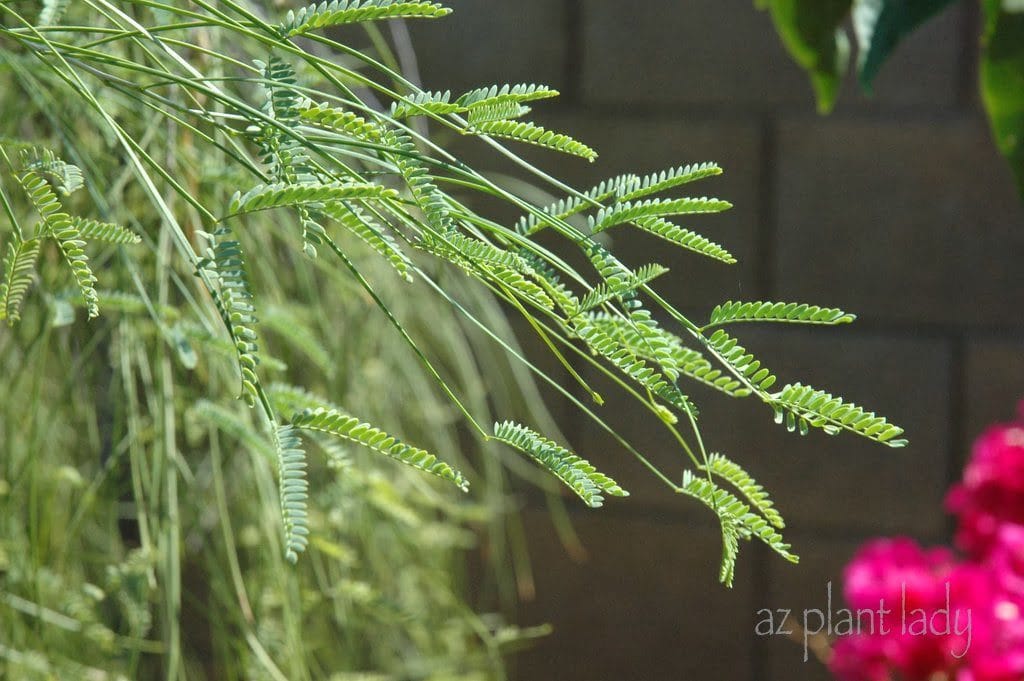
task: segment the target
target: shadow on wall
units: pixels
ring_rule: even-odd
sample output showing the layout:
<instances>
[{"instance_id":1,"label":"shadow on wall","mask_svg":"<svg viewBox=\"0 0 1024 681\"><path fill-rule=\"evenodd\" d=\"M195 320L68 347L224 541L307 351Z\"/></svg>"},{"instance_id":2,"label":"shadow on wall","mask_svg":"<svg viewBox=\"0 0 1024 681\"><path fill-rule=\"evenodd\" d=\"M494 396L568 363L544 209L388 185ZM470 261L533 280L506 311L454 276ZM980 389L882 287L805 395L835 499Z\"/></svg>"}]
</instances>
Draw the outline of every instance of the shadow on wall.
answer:
<instances>
[{"instance_id":1,"label":"shadow on wall","mask_svg":"<svg viewBox=\"0 0 1024 681\"><path fill-rule=\"evenodd\" d=\"M624 171L652 171L692 161L717 160L727 173L697 189L733 201L735 209L694 225L740 257L737 266L715 265L622 232L613 245L633 265L656 259L672 268L659 287L672 301L699 314L725 299L793 300L839 306L860 317L838 331L750 330L741 337L785 379L803 379L879 410L907 429L911 447L890 451L853 438L791 435L775 426L765 407L695 390L710 446L742 462L772 492L789 522L788 537L804 560L794 567L749 546L742 557L733 591L716 585L719 533L710 516L659 486L624 452L559 401L554 406L581 453L633 491L632 498L573 515L588 555L582 563L568 558L540 507L525 513L537 587L537 599L522 606L520 624L552 622L556 632L516 659L519 679L756 679L762 681L828 678L823 668L793 642L754 634L758 608L824 608L825 590L859 543L870 535L904 533L932 543L946 537L947 520L936 512L948 483L958 475L969 441L988 422L1006 418L1024 389L1024 210L984 125L971 77L978 22L971 3L955 6L912 37L884 70L872 101L847 91L829 119L815 115L810 86L782 49L768 17L746 2L656 0L635 6L598 0L495 2L452 0L453 17L412 26L425 88L453 90L498 82L543 82L562 90L562 100L537 106L537 119L572 134L602 153L597 163L528 152L542 167L580 187ZM662 434L639 429L640 417L612 398L605 414L657 461L670 468L675 450Z\"/></svg>"}]
</instances>

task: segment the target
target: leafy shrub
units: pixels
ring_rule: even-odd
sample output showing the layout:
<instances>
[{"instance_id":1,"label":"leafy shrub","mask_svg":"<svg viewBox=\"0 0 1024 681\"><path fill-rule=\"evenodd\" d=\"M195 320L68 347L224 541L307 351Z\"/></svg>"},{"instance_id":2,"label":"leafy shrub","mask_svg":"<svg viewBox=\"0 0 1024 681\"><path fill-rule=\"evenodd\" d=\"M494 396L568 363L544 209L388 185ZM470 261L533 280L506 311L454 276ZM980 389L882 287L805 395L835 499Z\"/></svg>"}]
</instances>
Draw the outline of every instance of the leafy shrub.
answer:
<instances>
[{"instance_id":1,"label":"leafy shrub","mask_svg":"<svg viewBox=\"0 0 1024 681\"><path fill-rule=\"evenodd\" d=\"M499 670L501 645L520 634L475 617L459 599L460 549L472 544L461 524L500 524L505 468L533 477L517 458L501 465L490 445L501 442L555 476L592 508L628 492L561 443L522 367L567 396L667 486L708 506L720 521L723 539L722 582L731 584L740 539L759 539L787 560L797 560L779 533L785 523L765 492L734 460L706 450L689 384L702 384L733 398L758 398L792 431L849 432L898 448L902 430L863 408L801 383L784 385L731 334L748 323L844 324L853 314L794 302L726 301L700 323L683 314L651 286L667 270L655 263L632 270L601 242L602 231L636 229L726 265L736 261L727 250L674 220L729 209L727 200L677 195L682 188L723 172L714 162L693 163L646 176L622 175L577 192L520 159L504 143L532 145L594 161L598 153L584 143L524 119L533 105L558 93L542 84L487 86L458 95L422 91L386 65L386 56L337 41L329 28L378 20L443 17L439 3L389 0L334 0L269 18L263 6L241 0L185 3L87 1L47 2L37 18L24 1L0 4L0 74L5 79L2 202L8 223L1 308L11 327L0 340L8 391L4 401L6 506L13 511L6 553L14 606L25 619L0 652L11 665L43 675L88 667L132 677L162 667L166 677L305 678L342 670L380 669L401 677L470 677ZM673 434L691 470L664 471L517 350L493 301L522 317L599 407L603 399L581 376L567 354L609 376ZM424 124L476 139L566 195L549 206L535 205L460 161L425 133ZM510 226L472 209L464 198L477 193L523 212ZM582 252L594 271L580 272L538 241L541 231ZM503 532L491 527L497 564L508 554ZM491 375L516 377L503 396L499 391ZM31 618L62 631L38 637ZM484 451L479 459L462 455L468 440ZM474 505L454 498L481 485ZM43 516L44 499L69 501ZM204 631L189 631L181 622L201 621ZM80 645L51 644L65 634Z\"/></svg>"}]
</instances>

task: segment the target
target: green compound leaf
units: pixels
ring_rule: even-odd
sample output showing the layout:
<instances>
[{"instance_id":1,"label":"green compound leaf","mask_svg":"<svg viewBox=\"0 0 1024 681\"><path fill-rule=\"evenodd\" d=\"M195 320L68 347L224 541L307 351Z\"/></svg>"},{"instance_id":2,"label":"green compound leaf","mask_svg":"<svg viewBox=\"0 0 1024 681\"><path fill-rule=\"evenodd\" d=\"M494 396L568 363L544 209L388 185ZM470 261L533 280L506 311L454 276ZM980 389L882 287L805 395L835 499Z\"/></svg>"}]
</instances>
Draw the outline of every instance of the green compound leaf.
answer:
<instances>
[{"instance_id":1,"label":"green compound leaf","mask_svg":"<svg viewBox=\"0 0 1024 681\"><path fill-rule=\"evenodd\" d=\"M589 507L596 508L603 505L603 494L622 497L628 496L628 492L620 487L614 480L598 471L592 464L560 445L540 435L527 427L511 421L494 424L494 438L524 453L561 480L581 498Z\"/></svg>"},{"instance_id":2,"label":"green compound leaf","mask_svg":"<svg viewBox=\"0 0 1024 681\"><path fill-rule=\"evenodd\" d=\"M297 562L299 553L304 552L308 544L308 510L307 505L309 484L306 478L306 455L295 428L287 424L275 428L275 447L278 459L279 492L282 520L284 529L285 558L293 564Z\"/></svg>"},{"instance_id":3,"label":"green compound leaf","mask_svg":"<svg viewBox=\"0 0 1024 681\"><path fill-rule=\"evenodd\" d=\"M386 259L399 275L406 281L412 281L411 269L412 263L394 239L387 233L382 225L364 212L353 202L335 202L323 206L322 212L340 224Z\"/></svg>"},{"instance_id":4,"label":"green compound leaf","mask_svg":"<svg viewBox=\"0 0 1024 681\"><path fill-rule=\"evenodd\" d=\"M473 267L480 264L496 265L512 269L524 274L533 274L532 267L517 253L505 250L482 240L453 231L440 240L426 235L421 244L424 249L441 256L459 265L468 271L473 271Z\"/></svg>"},{"instance_id":5,"label":"green compound leaf","mask_svg":"<svg viewBox=\"0 0 1024 681\"><path fill-rule=\"evenodd\" d=\"M517 270L501 265L484 263L479 266L485 277L509 289L519 297L538 307L549 311L554 309L554 302L548 295L543 287L529 280Z\"/></svg>"},{"instance_id":6,"label":"green compound leaf","mask_svg":"<svg viewBox=\"0 0 1024 681\"><path fill-rule=\"evenodd\" d=\"M97 280L89 264L88 259L83 249L85 243L71 220L54 222L52 235L57 241L65 260L71 269L80 293L86 302L87 315L90 319L99 315L99 303L98 296L94 287Z\"/></svg>"},{"instance_id":7,"label":"green compound leaf","mask_svg":"<svg viewBox=\"0 0 1024 681\"><path fill-rule=\"evenodd\" d=\"M776 382L776 377L742 346L738 344L737 340L719 328L707 339L709 348L724 362L729 365L753 387L764 392Z\"/></svg>"},{"instance_id":8,"label":"green compound leaf","mask_svg":"<svg viewBox=\"0 0 1024 681\"><path fill-rule=\"evenodd\" d=\"M289 37L332 26L385 19L398 18L439 18L451 13L450 9L433 2L404 2L400 0L335 0L311 5L296 11L290 10L280 28L282 35Z\"/></svg>"},{"instance_id":9,"label":"green compound leaf","mask_svg":"<svg viewBox=\"0 0 1024 681\"><path fill-rule=\"evenodd\" d=\"M485 87L469 91L453 101L450 91L422 92L404 97L392 104L391 113L396 118L427 114L442 115L457 113L468 113L470 124L516 118L529 111L529 107L523 107L522 103L558 96L558 92L544 85L528 84L506 85Z\"/></svg>"},{"instance_id":10,"label":"green compound leaf","mask_svg":"<svg viewBox=\"0 0 1024 681\"><path fill-rule=\"evenodd\" d=\"M377 184L359 183L307 183L293 184L275 183L268 185L258 185L244 194L236 192L229 204L228 213L232 215L260 210L265 210L279 207L318 204L328 201L347 200L380 200L397 198L398 194L394 190Z\"/></svg>"},{"instance_id":11,"label":"green compound leaf","mask_svg":"<svg viewBox=\"0 0 1024 681\"><path fill-rule=\"evenodd\" d=\"M405 118L410 116L431 114L439 116L454 113L464 112L466 108L451 101L451 91L423 91L394 102L391 108L391 115L395 118Z\"/></svg>"},{"instance_id":12,"label":"green compound leaf","mask_svg":"<svg viewBox=\"0 0 1024 681\"><path fill-rule=\"evenodd\" d=\"M626 182L624 192L618 198L622 201L631 201L672 188L708 177L719 175L724 171L713 161L682 166L652 174L642 178L637 178Z\"/></svg>"},{"instance_id":13,"label":"green compound leaf","mask_svg":"<svg viewBox=\"0 0 1024 681\"><path fill-rule=\"evenodd\" d=\"M405 182L415 202L423 213L429 226L439 234L445 234L451 231L452 220L448 197L435 184L410 135L404 131L388 129L382 133L381 140L384 145L396 152L388 155Z\"/></svg>"},{"instance_id":14,"label":"green compound leaf","mask_svg":"<svg viewBox=\"0 0 1024 681\"><path fill-rule=\"evenodd\" d=\"M629 183L640 178L635 175L622 175L602 182L579 195L575 195L563 198L543 209L539 215L531 213L520 218L516 226L517 233L526 236L534 234L551 225L556 220L564 220L595 206L597 202L602 202L622 192Z\"/></svg>"},{"instance_id":15,"label":"green compound leaf","mask_svg":"<svg viewBox=\"0 0 1024 681\"><path fill-rule=\"evenodd\" d=\"M777 529L784 529L785 525L783 518L775 508L768 494L743 468L720 453L712 453L708 458L706 463L701 469L729 482L735 489L739 491L748 503Z\"/></svg>"},{"instance_id":16,"label":"green compound leaf","mask_svg":"<svg viewBox=\"0 0 1024 681\"><path fill-rule=\"evenodd\" d=\"M728 301L715 307L705 328L739 322L775 322L820 325L834 325L855 321L855 316L836 308L827 308L800 303L766 302L759 301L747 302Z\"/></svg>"},{"instance_id":17,"label":"green compound leaf","mask_svg":"<svg viewBox=\"0 0 1024 681\"><path fill-rule=\"evenodd\" d=\"M530 107L514 102L504 102L496 104L472 107L468 112L468 123L470 127L475 127L487 122L520 118L531 111Z\"/></svg>"},{"instance_id":18,"label":"green compound leaf","mask_svg":"<svg viewBox=\"0 0 1024 681\"><path fill-rule=\"evenodd\" d=\"M407 465L449 481L464 491L468 491L469 483L461 473L429 452L404 443L383 431L355 417L333 408L318 407L314 409L306 409L292 417L292 423L295 427L326 433L355 442Z\"/></svg>"},{"instance_id":19,"label":"green compound leaf","mask_svg":"<svg viewBox=\"0 0 1024 681\"><path fill-rule=\"evenodd\" d=\"M219 285L218 289L211 292L215 305L230 333L236 354L240 371L242 395L251 407L259 397L257 368L259 364L259 351L255 329L257 322L253 297L245 267L245 261L241 246L229 228L221 225L213 235L215 242L205 263L216 275Z\"/></svg>"},{"instance_id":20,"label":"green compound leaf","mask_svg":"<svg viewBox=\"0 0 1024 681\"><path fill-rule=\"evenodd\" d=\"M748 539L757 538L778 554L790 562L797 563L800 559L790 551L791 546L785 542L781 534L761 515L751 512L750 506L705 477L698 476L689 471L685 471L679 492L699 500L715 512L719 519L723 538L723 556L720 571L720 581L727 586L732 587L736 560L739 550L739 539Z\"/></svg>"},{"instance_id":21,"label":"green compound leaf","mask_svg":"<svg viewBox=\"0 0 1024 681\"><path fill-rule=\"evenodd\" d=\"M662 218L644 218L638 219L634 223L637 228L654 235L679 247L727 264L734 264L738 261L732 254L720 245L693 231L679 226Z\"/></svg>"},{"instance_id":22,"label":"green compound leaf","mask_svg":"<svg viewBox=\"0 0 1024 681\"><path fill-rule=\"evenodd\" d=\"M723 211L732 207L732 203L714 198L701 197L699 198L664 199L652 199L636 202L625 201L599 211L596 216L589 221L592 232L597 233L625 223L634 223L638 220L668 216L710 213Z\"/></svg>"},{"instance_id":23,"label":"green compound leaf","mask_svg":"<svg viewBox=\"0 0 1024 681\"><path fill-rule=\"evenodd\" d=\"M700 352L684 346L679 337L659 327L650 327L638 321L607 313L592 313L587 316L588 322L627 347L640 358L657 361L668 376L683 375L735 398L748 396L750 392L739 380L711 364Z\"/></svg>"},{"instance_id":24,"label":"green compound leaf","mask_svg":"<svg viewBox=\"0 0 1024 681\"><path fill-rule=\"evenodd\" d=\"M904 431L901 427L891 424L883 417L828 393L799 383L787 385L771 397L776 411L776 422L780 424L785 420L788 431L799 429L802 435L811 427L820 428L831 435L847 430L872 440L897 448L905 446L908 440L898 438Z\"/></svg>"},{"instance_id":25,"label":"green compound leaf","mask_svg":"<svg viewBox=\"0 0 1024 681\"><path fill-rule=\"evenodd\" d=\"M325 102L315 106L311 104L298 110L299 117L305 122L364 141L376 142L380 141L380 126L351 111L332 106Z\"/></svg>"},{"instance_id":26,"label":"green compound leaf","mask_svg":"<svg viewBox=\"0 0 1024 681\"><path fill-rule=\"evenodd\" d=\"M60 196L66 196L76 191L84 186L84 179L81 171L77 166L65 162L50 149L31 145L21 149L20 158L24 169L34 171L46 177ZM44 22L48 24L56 22Z\"/></svg>"},{"instance_id":27,"label":"green compound leaf","mask_svg":"<svg viewBox=\"0 0 1024 681\"><path fill-rule=\"evenodd\" d=\"M88 258L83 249L85 243L70 216L65 212L57 196L43 177L35 172L30 170L16 179L28 197L40 218L37 236L50 236L57 241L62 254L72 273L81 294L86 302L88 318L93 318L99 315L98 298L94 286L97 280L89 265Z\"/></svg>"},{"instance_id":28,"label":"green compound leaf","mask_svg":"<svg viewBox=\"0 0 1024 681\"><path fill-rule=\"evenodd\" d=\"M545 85L531 84L523 84L494 86L475 89L464 94L457 99L455 104L471 109L479 107L485 107L508 103L521 103L556 97L560 95L558 91Z\"/></svg>"},{"instance_id":29,"label":"green compound leaf","mask_svg":"<svg viewBox=\"0 0 1024 681\"><path fill-rule=\"evenodd\" d=\"M115 223L107 223L79 217L71 217L72 223L77 229L82 239L88 241L100 241L115 244L138 244L141 240L139 236L127 228Z\"/></svg>"},{"instance_id":30,"label":"green compound leaf","mask_svg":"<svg viewBox=\"0 0 1024 681\"><path fill-rule=\"evenodd\" d=\"M603 357L624 374L633 380L652 394L661 398L682 412L696 413L696 408L684 394L659 371L648 365L648 361L637 354L626 344L602 330L602 325L593 323L586 317L578 318L575 329L575 335L586 344L593 353ZM650 360L657 365L657 360Z\"/></svg>"},{"instance_id":31,"label":"green compound leaf","mask_svg":"<svg viewBox=\"0 0 1024 681\"><path fill-rule=\"evenodd\" d=\"M498 120L500 121L486 121L472 128L470 132L509 139L542 147L580 157L592 162L598 157L597 152L586 145L564 134L551 131L533 123L525 121L520 121Z\"/></svg>"},{"instance_id":32,"label":"green compound leaf","mask_svg":"<svg viewBox=\"0 0 1024 681\"><path fill-rule=\"evenodd\" d=\"M637 290L670 270L654 262L643 266L634 272L613 275L587 293L579 303L578 312L587 312L615 299L631 299L635 294Z\"/></svg>"},{"instance_id":33,"label":"green compound leaf","mask_svg":"<svg viewBox=\"0 0 1024 681\"><path fill-rule=\"evenodd\" d=\"M11 243L7 247L7 252L3 261L3 278L0 282L0 320L7 319L9 325L14 325L20 318L20 307L30 285L35 271L35 264L39 253L40 243L39 239L32 239L17 244Z\"/></svg>"}]
</instances>

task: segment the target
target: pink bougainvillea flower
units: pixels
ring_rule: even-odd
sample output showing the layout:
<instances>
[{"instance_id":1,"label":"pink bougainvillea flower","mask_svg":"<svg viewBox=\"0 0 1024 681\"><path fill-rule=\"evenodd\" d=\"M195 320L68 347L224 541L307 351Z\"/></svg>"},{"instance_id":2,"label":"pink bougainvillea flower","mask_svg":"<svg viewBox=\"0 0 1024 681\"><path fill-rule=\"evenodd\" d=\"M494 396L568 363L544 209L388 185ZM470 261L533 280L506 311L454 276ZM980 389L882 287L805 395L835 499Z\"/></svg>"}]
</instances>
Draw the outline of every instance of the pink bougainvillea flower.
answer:
<instances>
[{"instance_id":1,"label":"pink bougainvillea flower","mask_svg":"<svg viewBox=\"0 0 1024 681\"><path fill-rule=\"evenodd\" d=\"M882 605L888 608L899 608L903 602L907 609L919 608L930 609L942 606L946 596L946 582L954 563L952 552L946 548L924 549L912 539L905 537L875 539L862 547L844 570L844 595L847 602L853 609L877 609Z\"/></svg>"},{"instance_id":2,"label":"pink bougainvillea flower","mask_svg":"<svg viewBox=\"0 0 1024 681\"><path fill-rule=\"evenodd\" d=\"M1003 523L995 534L995 538L985 562L993 571L1001 588L1008 593L1024 597L1024 525Z\"/></svg>"},{"instance_id":3,"label":"pink bougainvillea flower","mask_svg":"<svg viewBox=\"0 0 1024 681\"><path fill-rule=\"evenodd\" d=\"M1008 523L1024 526L1024 402L1017 422L989 427L975 442L970 460L965 469L962 482L952 488L946 498L947 509L959 517L955 544L971 557L983 558L991 548L1001 525Z\"/></svg>"},{"instance_id":4,"label":"pink bougainvillea flower","mask_svg":"<svg viewBox=\"0 0 1024 681\"><path fill-rule=\"evenodd\" d=\"M873 540L861 548L844 570L844 594L851 609L877 610L883 606L893 611L892 625L885 631L860 631L837 640L828 666L839 681L1024 681L1024 402L1020 403L1018 422L989 427L976 441L962 480L947 494L946 507L957 516L956 544L967 556L958 562L947 548L925 549L907 537ZM914 612L926 614L930 627L913 632L901 626L900 617Z\"/></svg>"},{"instance_id":5,"label":"pink bougainvillea flower","mask_svg":"<svg viewBox=\"0 0 1024 681\"><path fill-rule=\"evenodd\" d=\"M835 642L828 666L833 675L841 681L889 681L895 677L903 681L930 681L953 666L951 651L955 651L947 637L933 634L915 635L903 632L898 622L884 634L863 632L841 637Z\"/></svg>"},{"instance_id":6,"label":"pink bougainvillea flower","mask_svg":"<svg viewBox=\"0 0 1024 681\"><path fill-rule=\"evenodd\" d=\"M872 681L890 678L891 671L907 681L924 681L948 667L953 643L945 632L933 631L930 626L925 632L911 633L905 626L904 613L925 612L929 618L947 603L948 584L955 565L952 552L945 548L925 549L909 537L875 539L860 549L844 571L844 596L850 608L872 610L887 609L891 615L884 630L853 635L838 640L830 666L835 675L844 681Z\"/></svg>"},{"instance_id":7,"label":"pink bougainvillea flower","mask_svg":"<svg viewBox=\"0 0 1024 681\"><path fill-rule=\"evenodd\" d=\"M969 644L958 681L1019 681L1024 678L1024 527L1006 523L995 534L984 562L966 564L955 571L951 579L955 595L962 607L969 608L972 620Z\"/></svg>"},{"instance_id":8,"label":"pink bougainvillea flower","mask_svg":"<svg viewBox=\"0 0 1024 681\"><path fill-rule=\"evenodd\" d=\"M842 637L835 642L828 664L830 672L840 681L888 681L890 678L888 661L884 651L885 642L881 637L858 633Z\"/></svg>"}]
</instances>

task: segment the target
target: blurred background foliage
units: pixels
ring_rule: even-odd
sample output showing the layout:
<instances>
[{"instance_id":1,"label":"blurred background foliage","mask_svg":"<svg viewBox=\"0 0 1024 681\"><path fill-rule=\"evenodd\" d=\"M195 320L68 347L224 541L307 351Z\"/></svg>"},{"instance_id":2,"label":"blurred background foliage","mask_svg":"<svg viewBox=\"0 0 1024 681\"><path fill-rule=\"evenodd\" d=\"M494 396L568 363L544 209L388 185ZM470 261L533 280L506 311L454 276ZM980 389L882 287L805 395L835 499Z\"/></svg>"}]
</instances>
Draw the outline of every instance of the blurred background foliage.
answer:
<instances>
[{"instance_id":1,"label":"blurred background foliage","mask_svg":"<svg viewBox=\"0 0 1024 681\"><path fill-rule=\"evenodd\" d=\"M296 567L286 562L282 547L275 453L250 409L238 400L234 348L196 317L190 304L192 270L172 255L169 240L90 249L103 315L86 323L83 301L60 267L57 248L43 249L39 284L31 291L20 322L0 332L0 608L0 677L14 679L503 679L502 654L515 642L543 630L520 631L505 624L514 602L514 562L528 582L525 554L516 545L518 519L505 482L511 468L543 488L548 483L526 464L497 453L470 429L370 299L345 271L309 259L285 244L288 235L271 212L252 217L245 240L254 253L249 273L260 296L264 374L359 407L362 416L446 457L476 481L468 503L460 491L375 454L329 442L310 475L315 550ZM0 48L0 133L61 149L86 172L88 194L70 197L72 207L93 203L105 220L120 222L142 235L166 234L93 110L76 96L62 96L63 83L27 56ZM477 419L493 421L493 410L520 416L557 433L524 370L438 296L414 294L363 243L348 238L343 245L409 331L418 337ZM213 203L252 180L225 157L203 151L188 130L168 124L163 116L107 89L105 106L199 201ZM494 299L456 272L435 271L445 289L515 347L514 337ZM134 281L159 282L152 299L112 292L134 290ZM71 2L68 20L89 22L89 6ZM11 5L34 16L36 2L15 2ZM222 41L226 34L206 31L197 40ZM472 593L466 582L467 565L475 565ZM489 603L498 611L477 613L476 602ZM180 211L181 200L168 193L169 207ZM121 53L129 58L139 48L125 44Z\"/></svg>"},{"instance_id":2,"label":"blurred background foliage","mask_svg":"<svg viewBox=\"0 0 1024 681\"><path fill-rule=\"evenodd\" d=\"M846 27L847 22L851 23L856 51L856 79L864 92L870 95L877 74L903 40L925 23L944 11L951 12L954 0L757 0L759 6L770 11L780 37L793 58L808 72L816 95L819 111L826 112L833 110L851 63L851 46ZM981 94L995 143L1012 168L1020 194L1024 199L1024 3L1019 0L979 0L982 10L981 53L978 66Z\"/></svg>"}]
</instances>

